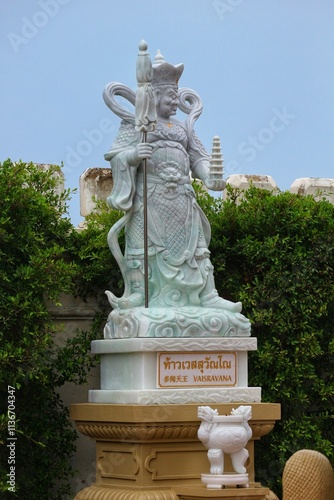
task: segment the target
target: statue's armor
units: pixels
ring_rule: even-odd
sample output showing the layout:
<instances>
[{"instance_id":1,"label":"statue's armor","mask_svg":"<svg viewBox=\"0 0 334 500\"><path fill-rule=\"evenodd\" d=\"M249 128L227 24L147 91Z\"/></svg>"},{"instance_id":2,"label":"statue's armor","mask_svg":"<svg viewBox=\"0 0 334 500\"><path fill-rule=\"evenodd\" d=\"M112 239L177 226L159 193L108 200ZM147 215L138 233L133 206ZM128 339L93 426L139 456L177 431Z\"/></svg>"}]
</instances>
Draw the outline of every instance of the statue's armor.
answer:
<instances>
[{"instance_id":1,"label":"statue's armor","mask_svg":"<svg viewBox=\"0 0 334 500\"><path fill-rule=\"evenodd\" d=\"M172 262L179 262L184 261L191 251L189 247L196 238L198 247L206 247L201 220L198 213L194 221L193 216L194 195L190 182L190 169L189 156L184 147L187 143L187 136L183 127L177 125L170 128L166 125L159 125L157 132L149 134L148 141L154 143L155 147L152 154L151 160L147 161L148 205L151 221L149 235L149 245L163 246L167 251L164 256ZM143 219L141 209L142 203L142 184L143 178L141 166L137 175L138 187L134 204L136 208L127 229L128 244L127 253L137 253L135 249L143 249Z\"/></svg>"},{"instance_id":2,"label":"statue's armor","mask_svg":"<svg viewBox=\"0 0 334 500\"><path fill-rule=\"evenodd\" d=\"M158 123L155 131L148 134L147 142L154 145L151 158L146 160L147 176L148 246L148 251L150 266L150 305L167 303L165 297L175 289L182 293L184 304L200 304L199 296L207 283L208 275L212 273L208 247L210 236L210 225L196 201L190 178L191 170L188 133L180 122ZM128 280L130 293L143 290L144 229L143 184L143 163L137 167L129 165L123 155L133 148L141 138L132 125L124 121L111 149L114 153L114 158L111 162L115 184L113 192L109 200L114 207L125 210L124 200L131 200L125 222L126 239L125 260L125 274ZM191 161L203 158L203 151L199 148L191 151ZM127 184L128 196L124 194L124 184Z\"/></svg>"}]
</instances>

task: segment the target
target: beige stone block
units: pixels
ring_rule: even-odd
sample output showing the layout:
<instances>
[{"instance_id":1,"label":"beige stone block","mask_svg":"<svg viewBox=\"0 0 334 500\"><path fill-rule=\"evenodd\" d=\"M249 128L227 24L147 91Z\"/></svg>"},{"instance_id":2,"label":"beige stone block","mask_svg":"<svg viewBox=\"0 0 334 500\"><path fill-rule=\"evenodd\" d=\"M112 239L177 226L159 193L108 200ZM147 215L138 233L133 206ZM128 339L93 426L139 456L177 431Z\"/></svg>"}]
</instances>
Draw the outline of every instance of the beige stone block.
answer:
<instances>
[{"instance_id":1,"label":"beige stone block","mask_svg":"<svg viewBox=\"0 0 334 500\"><path fill-rule=\"evenodd\" d=\"M243 190L246 190L252 185L257 188L264 189L271 191L278 189L278 187L276 183L272 177L267 175L259 175L237 174L229 176L226 182L233 187Z\"/></svg>"},{"instance_id":2,"label":"beige stone block","mask_svg":"<svg viewBox=\"0 0 334 500\"><path fill-rule=\"evenodd\" d=\"M325 199L334 205L334 179L326 178L314 178L299 178L294 181L290 188L290 192L295 194L308 195L312 195L315 199L319 201Z\"/></svg>"},{"instance_id":3,"label":"beige stone block","mask_svg":"<svg viewBox=\"0 0 334 500\"><path fill-rule=\"evenodd\" d=\"M110 168L101 168L95 167L86 169L84 173L80 177L80 212L81 216L85 217L91 213L96 207L96 200L106 200L110 194L113 186L112 173Z\"/></svg>"}]
</instances>

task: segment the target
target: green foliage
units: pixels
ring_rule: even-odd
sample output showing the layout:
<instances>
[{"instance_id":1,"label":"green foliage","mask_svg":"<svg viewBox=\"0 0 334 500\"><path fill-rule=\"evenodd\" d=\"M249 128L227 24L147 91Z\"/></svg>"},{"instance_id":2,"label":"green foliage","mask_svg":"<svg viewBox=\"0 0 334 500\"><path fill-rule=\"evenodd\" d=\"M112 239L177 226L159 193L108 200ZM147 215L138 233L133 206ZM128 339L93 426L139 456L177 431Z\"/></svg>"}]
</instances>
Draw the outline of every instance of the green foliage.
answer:
<instances>
[{"instance_id":1,"label":"green foliage","mask_svg":"<svg viewBox=\"0 0 334 500\"><path fill-rule=\"evenodd\" d=\"M6 161L0 167L0 273L2 290L0 299L1 335L2 350L0 359L2 368L0 378L1 383L9 382L3 378L11 370L11 384L19 389L24 381L34 379L43 380L44 374L37 368L39 356L50 348L50 336L47 310L45 300L57 301L60 293L70 291L72 286L73 266L64 260L63 255L71 225L68 219L62 217L65 212L65 202L68 196L68 191L60 195L56 195L57 181L53 174L53 168L49 171L42 171L32 164L28 165Z\"/></svg>"},{"instance_id":2,"label":"green foliage","mask_svg":"<svg viewBox=\"0 0 334 500\"><path fill-rule=\"evenodd\" d=\"M48 311L47 303L59 303L60 293L74 293L80 268L66 253L75 247L77 236L68 218L66 204L71 193L67 190L59 194L56 165L44 170L32 164L14 163L8 160L0 166L0 339L1 343L0 356L0 439L3 443L0 460L0 484L1 498L23 498L27 500L64 500L70 493L68 480L73 472L70 465L70 459L75 449L76 435L68 418L68 411L60 400L56 389L68 381L84 383L92 361L88 354L90 341L97 336L97 322L90 332L78 332L61 347L53 344L57 328ZM7 412L9 406L16 417L14 434L17 438L15 452L16 492L8 491L9 451L6 445L9 434L8 422L13 415Z\"/></svg>"},{"instance_id":3,"label":"green foliage","mask_svg":"<svg viewBox=\"0 0 334 500\"><path fill-rule=\"evenodd\" d=\"M327 201L316 202L313 197L296 195L288 192L273 194L263 190L252 188L242 198L236 190L230 190L228 199L224 203L207 197L205 209L212 227L212 238L211 249L217 287L221 295L234 301L241 300L243 304L243 312L252 321L252 335L258 338L258 351L251 354L249 364L250 379L249 386L262 386L262 401L267 402L280 402L282 409L282 420L276 424L273 431L256 444L256 469L259 473L258 479L270 485L280 495L280 480L284 463L297 449L310 448L323 452L334 464L334 361L333 322L334 300L334 207Z\"/></svg>"},{"instance_id":4,"label":"green foliage","mask_svg":"<svg viewBox=\"0 0 334 500\"><path fill-rule=\"evenodd\" d=\"M85 218L85 229L78 233L76 239L75 244L72 249L72 260L76 262L80 269L80 273L77 284L77 291L81 296L86 297L92 295L97 295L100 300L101 307L105 306L107 301L103 295L106 288L117 295L122 295L121 291L123 286L122 277L120 270L111 253L107 243L107 236L110 229L121 217L124 213L111 209L106 202L99 200L95 210ZM120 245L124 244L124 235L120 235Z\"/></svg>"}]
</instances>

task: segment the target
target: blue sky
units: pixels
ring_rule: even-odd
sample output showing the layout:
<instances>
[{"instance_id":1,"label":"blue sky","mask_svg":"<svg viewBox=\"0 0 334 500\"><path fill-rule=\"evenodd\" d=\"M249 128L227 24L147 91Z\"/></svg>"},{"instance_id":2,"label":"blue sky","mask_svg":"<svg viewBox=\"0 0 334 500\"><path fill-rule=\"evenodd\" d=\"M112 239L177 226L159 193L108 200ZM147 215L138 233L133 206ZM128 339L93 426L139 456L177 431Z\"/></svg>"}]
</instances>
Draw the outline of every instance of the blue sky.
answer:
<instances>
[{"instance_id":1,"label":"blue sky","mask_svg":"<svg viewBox=\"0 0 334 500\"><path fill-rule=\"evenodd\" d=\"M334 178L334 4L331 0L167 0L36 0L0 0L1 11L0 28L0 59L3 72L1 81L0 162L8 158L30 162L63 164L67 187L78 188L80 175L87 167L108 167L103 157L117 132L119 120L107 107L102 98L103 87L109 82L118 81L136 90L135 69L139 40L146 39L152 59L159 48L169 62L186 64L179 86L193 88L203 98L204 110L196 125L196 132L210 152L213 135L220 135L225 164L225 177L234 174L262 174L272 176L282 191L288 189L296 178L305 177ZM70 212L74 225L82 219L79 213L79 193L73 195Z\"/></svg>"}]
</instances>

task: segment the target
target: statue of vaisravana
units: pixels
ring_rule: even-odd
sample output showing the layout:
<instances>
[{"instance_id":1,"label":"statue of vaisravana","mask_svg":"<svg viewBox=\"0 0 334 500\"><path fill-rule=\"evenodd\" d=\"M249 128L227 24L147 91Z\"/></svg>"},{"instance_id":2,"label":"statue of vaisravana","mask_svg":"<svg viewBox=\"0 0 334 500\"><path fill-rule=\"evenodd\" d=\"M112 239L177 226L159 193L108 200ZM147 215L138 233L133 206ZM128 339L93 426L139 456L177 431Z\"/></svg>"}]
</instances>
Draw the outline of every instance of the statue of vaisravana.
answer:
<instances>
[{"instance_id":1,"label":"statue of vaisravana","mask_svg":"<svg viewBox=\"0 0 334 500\"><path fill-rule=\"evenodd\" d=\"M159 50L152 67L149 84L139 90L147 93L145 104L148 118L144 137L135 121L135 116L119 105L114 96L119 94L135 105L135 93L123 85L116 83L109 84L104 91L104 99L112 111L122 118L119 131L110 149L104 156L111 164L114 186L108 201L111 207L125 212L124 217L110 229L108 240L109 246L121 269L125 284L123 297L117 297L107 290L109 301L114 310L108 319L119 324L127 317L127 332L132 319L143 320L137 308L145 308L145 295L144 236L146 240L148 309L140 312L146 317L156 318L165 314L163 321L176 322L172 329L172 336L204 336L209 324L225 323L218 335L232 335L236 329L244 335L249 335L250 323L241 313L241 303L234 303L219 297L215 284L209 248L210 238L210 225L205 215L197 203L192 185L192 179L200 179L209 190L222 191L226 185L221 176L210 170L210 158L194 130L194 123L202 112L201 98L191 89L179 89L178 84L184 68L183 64L173 65L165 61ZM118 235L124 227L126 245L124 255L118 243ZM124 336L120 331L115 335L115 328L109 324L107 336ZM183 122L175 117L178 108L188 116ZM147 336L158 336L149 321ZM176 327L180 316L186 321L187 327ZM206 316L206 326L198 329L195 324L202 320ZM146 231L144 235L144 206L147 214ZM190 329L189 316L194 318ZM128 336L139 336L133 332Z\"/></svg>"}]
</instances>

